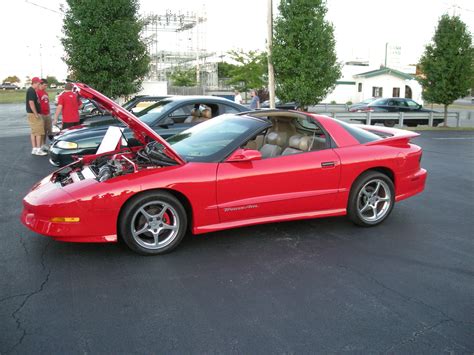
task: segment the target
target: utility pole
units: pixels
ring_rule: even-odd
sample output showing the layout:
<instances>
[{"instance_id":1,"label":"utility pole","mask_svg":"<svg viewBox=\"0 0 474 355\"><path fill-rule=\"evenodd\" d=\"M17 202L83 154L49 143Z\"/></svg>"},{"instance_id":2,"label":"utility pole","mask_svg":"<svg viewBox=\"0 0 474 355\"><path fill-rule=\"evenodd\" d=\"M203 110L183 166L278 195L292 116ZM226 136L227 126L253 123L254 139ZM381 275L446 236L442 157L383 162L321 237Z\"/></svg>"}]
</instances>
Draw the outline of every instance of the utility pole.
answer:
<instances>
[{"instance_id":1,"label":"utility pole","mask_svg":"<svg viewBox=\"0 0 474 355\"><path fill-rule=\"evenodd\" d=\"M43 78L43 71L42 54L42 45L40 42L39 48L40 64L40 77Z\"/></svg>"},{"instance_id":2,"label":"utility pole","mask_svg":"<svg viewBox=\"0 0 474 355\"><path fill-rule=\"evenodd\" d=\"M274 70L272 60L272 50L273 28L273 7L272 0L268 0L267 23L267 28L268 32L267 39L267 48L268 70L268 85L270 106L271 110L275 108L275 87Z\"/></svg>"}]
</instances>

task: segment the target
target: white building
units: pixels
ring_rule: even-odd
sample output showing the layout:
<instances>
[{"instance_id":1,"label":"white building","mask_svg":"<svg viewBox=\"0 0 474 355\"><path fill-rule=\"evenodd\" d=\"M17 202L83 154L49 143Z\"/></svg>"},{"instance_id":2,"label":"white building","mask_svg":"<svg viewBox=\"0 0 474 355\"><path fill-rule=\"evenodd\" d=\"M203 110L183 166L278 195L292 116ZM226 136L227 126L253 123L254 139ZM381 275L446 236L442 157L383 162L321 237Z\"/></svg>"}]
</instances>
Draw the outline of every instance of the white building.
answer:
<instances>
[{"instance_id":1,"label":"white building","mask_svg":"<svg viewBox=\"0 0 474 355\"><path fill-rule=\"evenodd\" d=\"M422 88L414 76L397 70L386 67L367 71L368 66L365 66L357 65L359 72L351 75L344 75L342 80L338 81L334 90L323 102L328 103L334 101L337 103L345 103L349 102L356 103L372 97L398 97L411 98L422 104ZM347 68L347 64L342 71L346 73L354 73L354 68Z\"/></svg>"}]
</instances>

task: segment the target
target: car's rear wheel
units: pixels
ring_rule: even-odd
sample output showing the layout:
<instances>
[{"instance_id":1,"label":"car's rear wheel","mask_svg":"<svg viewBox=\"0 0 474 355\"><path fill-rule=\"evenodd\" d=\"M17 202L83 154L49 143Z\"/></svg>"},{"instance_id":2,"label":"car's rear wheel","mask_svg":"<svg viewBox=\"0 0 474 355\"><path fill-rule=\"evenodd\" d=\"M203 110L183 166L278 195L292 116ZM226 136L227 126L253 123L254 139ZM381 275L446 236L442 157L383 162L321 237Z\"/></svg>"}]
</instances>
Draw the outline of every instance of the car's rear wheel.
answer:
<instances>
[{"instance_id":1,"label":"car's rear wheel","mask_svg":"<svg viewBox=\"0 0 474 355\"><path fill-rule=\"evenodd\" d=\"M348 216L352 222L361 226L375 226L385 220L391 212L393 208L395 200L394 187L393 183L389 177L382 173L375 171L368 171L360 176L354 183L350 193L348 204Z\"/></svg>"},{"instance_id":2,"label":"car's rear wheel","mask_svg":"<svg viewBox=\"0 0 474 355\"><path fill-rule=\"evenodd\" d=\"M396 122L394 121L396 120L384 120L383 123L385 127L394 127Z\"/></svg>"},{"instance_id":3,"label":"car's rear wheel","mask_svg":"<svg viewBox=\"0 0 474 355\"><path fill-rule=\"evenodd\" d=\"M167 253L176 248L183 238L187 228L187 217L183 206L174 196L166 192L148 192L140 195L128 202L121 213L120 217L119 226L120 235L129 248L138 253L145 255L154 255Z\"/></svg>"}]
</instances>

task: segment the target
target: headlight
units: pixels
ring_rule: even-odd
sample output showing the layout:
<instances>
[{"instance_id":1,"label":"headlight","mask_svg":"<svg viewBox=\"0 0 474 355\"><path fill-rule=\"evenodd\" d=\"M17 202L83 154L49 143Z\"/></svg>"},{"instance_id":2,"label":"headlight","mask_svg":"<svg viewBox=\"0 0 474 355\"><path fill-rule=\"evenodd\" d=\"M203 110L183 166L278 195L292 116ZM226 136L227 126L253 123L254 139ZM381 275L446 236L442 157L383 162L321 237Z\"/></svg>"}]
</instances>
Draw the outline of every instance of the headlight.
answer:
<instances>
[{"instance_id":1,"label":"headlight","mask_svg":"<svg viewBox=\"0 0 474 355\"><path fill-rule=\"evenodd\" d=\"M63 149L76 149L78 148L78 144L74 142L62 141L63 140L57 142L56 147Z\"/></svg>"}]
</instances>

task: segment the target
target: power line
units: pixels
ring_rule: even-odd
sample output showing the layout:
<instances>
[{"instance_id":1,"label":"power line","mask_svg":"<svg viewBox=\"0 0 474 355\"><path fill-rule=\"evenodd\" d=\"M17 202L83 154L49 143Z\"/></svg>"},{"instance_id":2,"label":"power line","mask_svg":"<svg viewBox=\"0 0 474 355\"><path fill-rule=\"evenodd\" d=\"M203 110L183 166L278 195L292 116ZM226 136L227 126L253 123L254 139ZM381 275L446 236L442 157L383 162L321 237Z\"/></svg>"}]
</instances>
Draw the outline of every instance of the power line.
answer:
<instances>
[{"instance_id":1,"label":"power line","mask_svg":"<svg viewBox=\"0 0 474 355\"><path fill-rule=\"evenodd\" d=\"M25 0L26 3L33 5L48 11L61 15L63 15L63 12L57 11L47 7L34 3L28 0Z\"/></svg>"}]
</instances>

